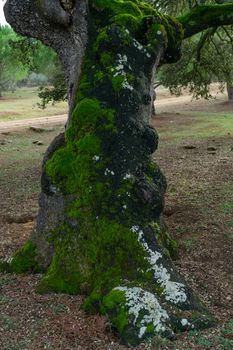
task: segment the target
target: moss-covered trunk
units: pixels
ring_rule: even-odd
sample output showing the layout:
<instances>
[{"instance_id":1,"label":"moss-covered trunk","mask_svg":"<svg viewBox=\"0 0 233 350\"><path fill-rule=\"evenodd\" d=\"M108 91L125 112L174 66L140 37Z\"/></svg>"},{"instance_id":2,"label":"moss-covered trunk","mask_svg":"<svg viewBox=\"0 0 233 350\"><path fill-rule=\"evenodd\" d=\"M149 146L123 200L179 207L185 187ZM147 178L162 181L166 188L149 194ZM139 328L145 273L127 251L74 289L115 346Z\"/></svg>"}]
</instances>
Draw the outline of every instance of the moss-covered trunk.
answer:
<instances>
[{"instance_id":1,"label":"moss-covered trunk","mask_svg":"<svg viewBox=\"0 0 233 350\"><path fill-rule=\"evenodd\" d=\"M56 138L46 154L43 168L40 210L37 226L29 243L16 254L8 268L12 271L20 272L44 270L45 274L38 286L38 291L42 293L52 292L81 293L86 295L84 306L87 311L98 311L108 315L124 343L135 345L145 338L157 333L172 338L174 331L208 326L212 321L200 302L189 289L176 271L170 257L175 251L175 245L161 225L161 217L166 187L166 181L159 168L151 159L151 155L157 149L158 139L156 132L149 125L153 101L153 80L156 68L167 43L171 39L174 29L165 18L147 17L148 8L145 4L138 6L129 2L122 3L114 1L104 8L90 7L88 30L89 40L82 66L82 72L75 98L75 105L70 122L65 134ZM168 36L162 24L162 20L166 22Z\"/></svg>"}]
</instances>

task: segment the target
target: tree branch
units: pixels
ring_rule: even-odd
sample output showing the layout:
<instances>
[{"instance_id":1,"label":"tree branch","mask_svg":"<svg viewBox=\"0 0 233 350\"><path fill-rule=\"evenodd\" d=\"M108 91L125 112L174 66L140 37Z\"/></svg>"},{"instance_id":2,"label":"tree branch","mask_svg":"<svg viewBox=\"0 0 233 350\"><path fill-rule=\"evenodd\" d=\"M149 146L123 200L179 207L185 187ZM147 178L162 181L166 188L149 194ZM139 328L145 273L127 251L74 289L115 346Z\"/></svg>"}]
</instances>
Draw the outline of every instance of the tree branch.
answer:
<instances>
[{"instance_id":1,"label":"tree branch","mask_svg":"<svg viewBox=\"0 0 233 350\"><path fill-rule=\"evenodd\" d=\"M205 32L203 34L197 46L197 53L196 55L198 63L201 59L201 52L206 43L207 42L208 42L215 33L217 29L217 28L213 27L215 28L211 28Z\"/></svg>"},{"instance_id":2,"label":"tree branch","mask_svg":"<svg viewBox=\"0 0 233 350\"><path fill-rule=\"evenodd\" d=\"M183 27L184 31L184 38L187 38L202 31L212 27L216 27L224 25L228 25L233 24L233 2L228 4L216 5L203 5L194 7L190 12L183 16L177 18Z\"/></svg>"}]
</instances>

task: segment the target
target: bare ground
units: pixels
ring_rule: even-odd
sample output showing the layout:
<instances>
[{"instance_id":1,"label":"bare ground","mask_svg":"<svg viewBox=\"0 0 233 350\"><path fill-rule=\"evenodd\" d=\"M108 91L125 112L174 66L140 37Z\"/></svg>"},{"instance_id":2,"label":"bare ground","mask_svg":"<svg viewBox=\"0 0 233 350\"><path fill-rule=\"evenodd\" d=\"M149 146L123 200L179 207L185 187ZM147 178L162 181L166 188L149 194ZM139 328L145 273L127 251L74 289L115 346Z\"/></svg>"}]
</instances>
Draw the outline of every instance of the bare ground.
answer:
<instances>
[{"instance_id":1,"label":"bare ground","mask_svg":"<svg viewBox=\"0 0 233 350\"><path fill-rule=\"evenodd\" d=\"M217 131L212 135L195 128L200 120L190 113L198 108L202 112L215 111L233 113L233 107L220 100L205 102L193 102L188 105L189 97L181 100L165 100L157 108L161 112L153 122L161 137L159 150L154 156L166 175L168 182L165 215L169 229L179 243L179 257L175 264L191 286L203 300L219 321L219 326L213 329L197 333L179 335L175 342L164 341L158 338L152 340L151 344L143 344L137 349L171 349L175 350L196 349L233 350L233 323L228 324L233 318L233 252L232 248L233 238L233 125L230 132L219 136ZM44 349L59 350L122 350L127 349L117 343L117 339L111 332L107 319L100 316L87 315L81 310L82 297L61 295L35 295L35 287L40 276L21 276L0 274L0 350L20 349L37 350ZM45 149L58 130L38 134L30 130L0 134L0 193L1 203L0 226L0 257L8 257L27 240L34 224L38 206L40 163ZM203 127L211 129L212 120ZM32 142L40 140L41 145ZM179 135L180 129L186 132Z\"/></svg>"},{"instance_id":2,"label":"bare ground","mask_svg":"<svg viewBox=\"0 0 233 350\"><path fill-rule=\"evenodd\" d=\"M10 132L15 130L15 131L29 127L37 127L44 126L42 127L50 126L54 126L61 125L65 124L68 115L64 114L62 115L51 116L45 117L41 117L33 118L18 120L4 121L0 121L0 132Z\"/></svg>"}]
</instances>

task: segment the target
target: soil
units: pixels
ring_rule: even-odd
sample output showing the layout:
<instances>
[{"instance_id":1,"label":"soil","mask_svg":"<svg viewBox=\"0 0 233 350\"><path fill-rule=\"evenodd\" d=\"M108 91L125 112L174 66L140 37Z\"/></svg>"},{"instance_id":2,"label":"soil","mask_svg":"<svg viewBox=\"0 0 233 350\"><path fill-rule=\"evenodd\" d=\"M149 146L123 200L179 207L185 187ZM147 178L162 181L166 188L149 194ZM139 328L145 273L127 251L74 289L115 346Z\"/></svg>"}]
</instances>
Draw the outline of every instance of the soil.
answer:
<instances>
[{"instance_id":1,"label":"soil","mask_svg":"<svg viewBox=\"0 0 233 350\"><path fill-rule=\"evenodd\" d=\"M219 322L217 327L194 335L186 334L179 335L176 341L168 342L155 337L150 344L143 344L136 349L175 349L179 350L190 349L233 349L233 332L224 338L228 345L222 345L220 340L212 346L212 338L221 337L224 325L233 319L233 192L233 141L231 135L204 137L196 134L194 138L180 137L174 141L172 133L175 124L176 131L181 127L191 129L195 123L195 117L190 114L192 110L204 112L212 110L233 112L233 106L223 102L222 98L211 101L198 101L190 102L190 96L184 96L179 99L169 98L162 90L157 110L160 114L152 122L161 136L159 151L153 156L167 176L168 188L164 215L171 234L175 237L179 245L179 256L175 263L178 268L189 284L203 300ZM114 335L106 318L98 315L87 315L81 309L82 297L52 294L42 296L35 293L35 287L41 275L16 275L0 274L0 350L20 349L37 350L44 349L59 350L126 350L127 348L119 344L116 335ZM16 124L10 129L9 124L4 130L4 134L0 134L0 141L5 140L0 148L0 193L1 203L0 226L0 258L7 259L27 240L35 222L38 205L40 166L40 159L50 141L58 131L36 134L31 131L15 131ZM31 157L12 157L20 150L33 153ZM44 145L40 146L36 145L30 146L35 138L41 140ZM185 113L177 115L177 108ZM15 145L19 140L23 140L19 147ZM0 129L3 132L3 126L1 122ZM30 126L27 121L24 127ZM33 122L33 126L39 125Z\"/></svg>"},{"instance_id":2,"label":"soil","mask_svg":"<svg viewBox=\"0 0 233 350\"><path fill-rule=\"evenodd\" d=\"M42 117L19 120L5 121L0 121L0 132L8 132L16 130L24 129L28 127L35 126L33 127L44 126L55 126L65 124L65 123L67 119L67 115L63 114L64 115L59 115L46 117Z\"/></svg>"}]
</instances>

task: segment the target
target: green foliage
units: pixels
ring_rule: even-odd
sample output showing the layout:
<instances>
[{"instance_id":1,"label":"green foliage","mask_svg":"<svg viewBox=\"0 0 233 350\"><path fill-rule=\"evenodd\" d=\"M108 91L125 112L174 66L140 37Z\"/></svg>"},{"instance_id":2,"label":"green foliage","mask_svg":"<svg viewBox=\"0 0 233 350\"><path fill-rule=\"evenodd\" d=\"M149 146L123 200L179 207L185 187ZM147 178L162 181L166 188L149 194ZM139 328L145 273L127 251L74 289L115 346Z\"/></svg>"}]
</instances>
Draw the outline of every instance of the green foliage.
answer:
<instances>
[{"instance_id":1,"label":"green foliage","mask_svg":"<svg viewBox=\"0 0 233 350\"><path fill-rule=\"evenodd\" d=\"M66 101L68 97L67 96L67 85L65 80L64 73L59 65L52 71L52 75L50 72L49 82L49 86L44 84L39 87L39 91L38 96L40 97L41 101L39 105L43 110L50 103L54 104L55 103L61 101Z\"/></svg>"},{"instance_id":2,"label":"green foliage","mask_svg":"<svg viewBox=\"0 0 233 350\"><path fill-rule=\"evenodd\" d=\"M232 34L231 28L220 28L217 30L203 33L185 41L182 50L182 58L177 63L161 67L158 80L163 85L169 88L173 94L180 95L183 88L188 88L191 94L196 98L202 97L207 98L211 98L210 87L211 82L220 82L220 89L221 91L226 83L231 87L233 84L233 73L232 69L233 49L231 38Z\"/></svg>"},{"instance_id":3,"label":"green foliage","mask_svg":"<svg viewBox=\"0 0 233 350\"><path fill-rule=\"evenodd\" d=\"M19 40L19 37L15 34L13 30L8 27L0 27L0 98L2 93L2 92L14 89L16 82L23 79L27 76L28 72L28 68L20 61L18 56L19 54L18 50L14 50L10 42Z\"/></svg>"},{"instance_id":4,"label":"green foliage","mask_svg":"<svg viewBox=\"0 0 233 350\"><path fill-rule=\"evenodd\" d=\"M36 81L36 76L43 77L44 82L39 83L37 82L37 86L40 85L39 96L42 100L40 105L43 109L50 102L54 103L55 102L67 99L67 88L64 75L56 53L51 49L35 39L23 37L18 35L9 27L0 27L0 96L3 91L11 90L15 88L16 84L26 85L31 83L31 75L35 76L34 80Z\"/></svg>"}]
</instances>

